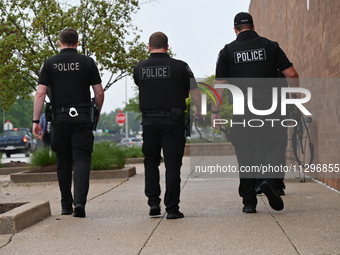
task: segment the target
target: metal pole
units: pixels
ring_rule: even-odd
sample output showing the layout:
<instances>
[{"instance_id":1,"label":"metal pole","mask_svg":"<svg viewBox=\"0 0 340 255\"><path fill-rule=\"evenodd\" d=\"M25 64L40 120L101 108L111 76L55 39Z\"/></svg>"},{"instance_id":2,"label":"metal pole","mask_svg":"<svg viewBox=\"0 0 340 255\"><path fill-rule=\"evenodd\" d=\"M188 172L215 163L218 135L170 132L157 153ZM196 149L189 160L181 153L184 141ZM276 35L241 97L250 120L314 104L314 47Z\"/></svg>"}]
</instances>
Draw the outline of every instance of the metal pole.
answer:
<instances>
[{"instance_id":1,"label":"metal pole","mask_svg":"<svg viewBox=\"0 0 340 255\"><path fill-rule=\"evenodd\" d=\"M127 105L127 78L125 75L125 110L126 114L125 112L126 117L125 128L125 133L126 133L125 137L128 138L128 113L126 109Z\"/></svg>"}]
</instances>

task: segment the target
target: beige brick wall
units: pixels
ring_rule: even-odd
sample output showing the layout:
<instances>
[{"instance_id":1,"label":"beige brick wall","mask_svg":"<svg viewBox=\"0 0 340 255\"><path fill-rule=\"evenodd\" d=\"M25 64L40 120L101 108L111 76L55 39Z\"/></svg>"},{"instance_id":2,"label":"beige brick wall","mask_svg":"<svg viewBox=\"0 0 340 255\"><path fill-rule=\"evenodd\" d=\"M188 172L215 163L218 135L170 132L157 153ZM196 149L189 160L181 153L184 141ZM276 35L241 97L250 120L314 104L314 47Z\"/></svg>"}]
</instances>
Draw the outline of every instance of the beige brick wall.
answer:
<instances>
[{"instance_id":1,"label":"beige brick wall","mask_svg":"<svg viewBox=\"0 0 340 255\"><path fill-rule=\"evenodd\" d=\"M286 53L288 57L293 63L301 78L301 86L309 90L312 95L312 99L306 106L313 116L313 122L311 126L311 134L315 149L315 164L340 164L340 14L340 0L251 0L249 11L253 16L256 31L261 35L267 37L272 40L278 41L281 47ZM340 173L339 173L331 179L329 174L319 174L318 179L335 188L340 191ZM309 9L306 8L309 1Z\"/></svg>"}]
</instances>

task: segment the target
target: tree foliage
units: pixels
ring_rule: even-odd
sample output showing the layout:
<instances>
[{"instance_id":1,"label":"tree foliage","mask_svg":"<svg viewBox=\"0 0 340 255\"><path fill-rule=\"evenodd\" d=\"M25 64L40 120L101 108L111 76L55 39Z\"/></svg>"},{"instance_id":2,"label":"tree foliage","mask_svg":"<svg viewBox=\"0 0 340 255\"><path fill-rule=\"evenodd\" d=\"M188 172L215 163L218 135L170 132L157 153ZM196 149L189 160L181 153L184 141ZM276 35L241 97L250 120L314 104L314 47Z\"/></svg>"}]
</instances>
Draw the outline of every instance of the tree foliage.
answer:
<instances>
[{"instance_id":1,"label":"tree foliage","mask_svg":"<svg viewBox=\"0 0 340 255\"><path fill-rule=\"evenodd\" d=\"M29 130L32 126L32 118L33 106L33 102L32 98L26 99L24 99L18 98L12 106L9 111L0 110L0 124L1 122L0 132L4 131L3 130L3 123L7 121L8 119L13 125L13 127L18 128L29 128ZM0 99L0 103L2 103L1 101Z\"/></svg>"},{"instance_id":2,"label":"tree foliage","mask_svg":"<svg viewBox=\"0 0 340 255\"><path fill-rule=\"evenodd\" d=\"M58 39L60 31L67 27L71 27L77 30L79 34L80 45L78 49L80 53L94 58L101 72L105 71L111 75L105 86L105 91L114 83L130 73L135 63L147 57L146 46L140 40L138 28L132 24L132 17L139 9L140 1L136 0L78 0L74 2L51 0L0 0L0 9L2 14L0 18L0 96L2 100L2 107L7 110L15 101L17 97L27 97L35 88L37 84L40 68L45 59L59 52Z\"/></svg>"}]
</instances>

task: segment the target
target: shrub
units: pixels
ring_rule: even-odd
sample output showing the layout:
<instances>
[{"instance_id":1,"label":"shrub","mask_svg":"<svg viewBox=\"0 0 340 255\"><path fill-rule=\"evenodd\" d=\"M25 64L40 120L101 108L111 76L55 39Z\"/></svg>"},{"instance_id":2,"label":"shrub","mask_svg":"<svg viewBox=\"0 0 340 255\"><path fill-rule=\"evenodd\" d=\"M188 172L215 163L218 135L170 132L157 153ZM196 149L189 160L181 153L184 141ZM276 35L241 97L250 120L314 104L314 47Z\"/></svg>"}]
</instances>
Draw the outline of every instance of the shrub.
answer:
<instances>
[{"instance_id":1,"label":"shrub","mask_svg":"<svg viewBox=\"0 0 340 255\"><path fill-rule=\"evenodd\" d=\"M124 150L115 144L111 142L105 141L100 141L102 142L98 142L94 143L94 147L93 151L92 156L91 170L106 170L123 168L125 164L125 160L126 158Z\"/></svg>"},{"instance_id":2,"label":"shrub","mask_svg":"<svg viewBox=\"0 0 340 255\"><path fill-rule=\"evenodd\" d=\"M50 165L55 165L56 163L57 162L55 153L47 148L45 148L38 150L34 151L31 160L31 166L34 167L42 167Z\"/></svg>"},{"instance_id":3,"label":"shrub","mask_svg":"<svg viewBox=\"0 0 340 255\"><path fill-rule=\"evenodd\" d=\"M142 151L141 147L136 147L132 146L134 147L130 147L124 148L125 153L126 157L127 158L135 158L144 157L144 155Z\"/></svg>"}]
</instances>

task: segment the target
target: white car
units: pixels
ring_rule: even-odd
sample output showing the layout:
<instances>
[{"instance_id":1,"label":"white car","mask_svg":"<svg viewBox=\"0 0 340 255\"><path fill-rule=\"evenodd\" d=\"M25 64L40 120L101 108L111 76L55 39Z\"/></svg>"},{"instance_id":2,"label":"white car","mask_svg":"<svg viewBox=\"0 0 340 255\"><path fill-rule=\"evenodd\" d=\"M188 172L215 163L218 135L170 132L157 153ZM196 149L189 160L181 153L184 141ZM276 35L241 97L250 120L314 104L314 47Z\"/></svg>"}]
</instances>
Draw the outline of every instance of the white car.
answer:
<instances>
[{"instance_id":1,"label":"white car","mask_svg":"<svg viewBox=\"0 0 340 255\"><path fill-rule=\"evenodd\" d=\"M125 147L131 147L135 146L137 147L141 147L143 143L142 139L138 138L122 138L120 142L119 143L120 146Z\"/></svg>"}]
</instances>

